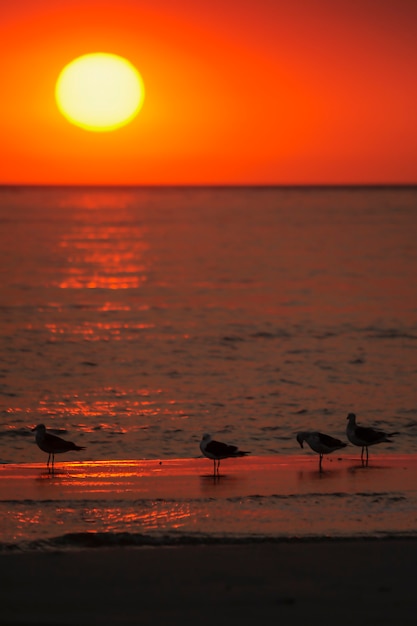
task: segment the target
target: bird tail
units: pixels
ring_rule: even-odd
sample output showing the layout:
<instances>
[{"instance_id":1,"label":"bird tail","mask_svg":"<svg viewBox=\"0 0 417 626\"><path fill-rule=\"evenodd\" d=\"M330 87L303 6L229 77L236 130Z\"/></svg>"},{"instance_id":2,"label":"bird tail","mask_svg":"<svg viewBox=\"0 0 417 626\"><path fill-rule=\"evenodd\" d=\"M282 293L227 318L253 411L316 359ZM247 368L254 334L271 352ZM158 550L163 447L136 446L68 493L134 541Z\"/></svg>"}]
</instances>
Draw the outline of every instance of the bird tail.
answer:
<instances>
[{"instance_id":1,"label":"bird tail","mask_svg":"<svg viewBox=\"0 0 417 626\"><path fill-rule=\"evenodd\" d=\"M79 451L87 449L83 446L79 446L74 444L73 450Z\"/></svg>"},{"instance_id":2,"label":"bird tail","mask_svg":"<svg viewBox=\"0 0 417 626\"><path fill-rule=\"evenodd\" d=\"M241 450L237 451L235 456L241 457L244 456L251 454L251 452L249 451L239 451Z\"/></svg>"},{"instance_id":3,"label":"bird tail","mask_svg":"<svg viewBox=\"0 0 417 626\"><path fill-rule=\"evenodd\" d=\"M396 431L395 432L389 433L387 435L388 437L395 436L400 434L400 432Z\"/></svg>"}]
</instances>

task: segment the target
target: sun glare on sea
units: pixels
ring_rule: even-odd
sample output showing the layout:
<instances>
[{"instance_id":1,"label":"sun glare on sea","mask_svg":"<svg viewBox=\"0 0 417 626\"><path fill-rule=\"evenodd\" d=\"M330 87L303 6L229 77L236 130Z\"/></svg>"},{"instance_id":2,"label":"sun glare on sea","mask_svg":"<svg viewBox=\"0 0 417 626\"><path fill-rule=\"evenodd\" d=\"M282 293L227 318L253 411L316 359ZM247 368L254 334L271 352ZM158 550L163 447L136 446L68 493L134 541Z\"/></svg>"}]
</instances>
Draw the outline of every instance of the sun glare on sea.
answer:
<instances>
[{"instance_id":1,"label":"sun glare on sea","mask_svg":"<svg viewBox=\"0 0 417 626\"><path fill-rule=\"evenodd\" d=\"M92 53L76 58L63 68L56 83L55 94L57 105L61 113L71 123L89 131L98 132L112 131L129 123L137 114L142 106L145 92L142 79L137 69L126 59L117 55L108 53Z\"/></svg>"}]
</instances>

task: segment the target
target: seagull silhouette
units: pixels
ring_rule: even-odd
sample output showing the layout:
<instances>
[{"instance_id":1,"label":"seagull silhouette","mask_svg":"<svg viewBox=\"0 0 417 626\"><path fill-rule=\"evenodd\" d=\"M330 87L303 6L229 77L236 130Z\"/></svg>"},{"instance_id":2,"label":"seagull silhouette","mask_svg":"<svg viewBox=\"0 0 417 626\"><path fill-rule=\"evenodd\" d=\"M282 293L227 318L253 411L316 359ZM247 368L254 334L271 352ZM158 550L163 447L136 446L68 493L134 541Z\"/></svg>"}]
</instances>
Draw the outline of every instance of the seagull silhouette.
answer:
<instances>
[{"instance_id":1,"label":"seagull silhouette","mask_svg":"<svg viewBox=\"0 0 417 626\"><path fill-rule=\"evenodd\" d=\"M356 424L356 415L353 413L349 413L347 417L348 423L346 430L347 437L351 443L362 448L361 455L361 460L363 463L364 452L366 449L366 459L365 464L368 464L368 460L369 456L368 451L368 447L374 445L384 442L392 442L391 436L400 434L397 432L387 433L381 430L369 427L360 426Z\"/></svg>"},{"instance_id":2,"label":"seagull silhouette","mask_svg":"<svg viewBox=\"0 0 417 626\"><path fill-rule=\"evenodd\" d=\"M303 447L303 442L306 441L310 448L314 451L319 454L319 471L322 472L322 459L324 454L328 454L347 446L347 444L338 439L323 433L316 431L304 431L297 434L296 438L302 449Z\"/></svg>"},{"instance_id":3,"label":"seagull silhouette","mask_svg":"<svg viewBox=\"0 0 417 626\"><path fill-rule=\"evenodd\" d=\"M35 439L37 444L40 449L49 454L47 464L48 470L51 461L52 472L54 469L54 460L55 454L67 452L73 450L78 451L86 449L85 447L76 445L73 442L67 441L55 435L48 433L44 424L40 424L31 430L35 433Z\"/></svg>"},{"instance_id":4,"label":"seagull silhouette","mask_svg":"<svg viewBox=\"0 0 417 626\"><path fill-rule=\"evenodd\" d=\"M205 433L200 443L200 448L203 455L214 461L214 469L213 476L219 476L220 461L227 458L243 457L251 453L247 451L241 451L236 445L229 445L212 439L210 434Z\"/></svg>"}]
</instances>

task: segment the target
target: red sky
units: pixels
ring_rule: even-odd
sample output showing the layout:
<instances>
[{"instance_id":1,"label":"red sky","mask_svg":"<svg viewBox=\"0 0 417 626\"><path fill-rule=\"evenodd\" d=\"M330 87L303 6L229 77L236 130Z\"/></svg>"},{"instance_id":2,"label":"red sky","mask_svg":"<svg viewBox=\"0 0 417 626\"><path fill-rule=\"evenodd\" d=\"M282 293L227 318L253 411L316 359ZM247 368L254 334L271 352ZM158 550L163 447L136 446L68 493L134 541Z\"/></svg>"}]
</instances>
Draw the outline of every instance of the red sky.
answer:
<instances>
[{"instance_id":1,"label":"red sky","mask_svg":"<svg viewBox=\"0 0 417 626\"><path fill-rule=\"evenodd\" d=\"M1 184L323 184L354 183L416 183L417 143L417 2L413 0L331 0L198 0L18 0L1 4L0 17L2 108L1 122ZM61 116L54 101L55 82L61 69L75 57L95 51L111 52L128 58L142 74L146 90L145 105L132 123L111 133L93 133L74 126Z\"/></svg>"}]
</instances>

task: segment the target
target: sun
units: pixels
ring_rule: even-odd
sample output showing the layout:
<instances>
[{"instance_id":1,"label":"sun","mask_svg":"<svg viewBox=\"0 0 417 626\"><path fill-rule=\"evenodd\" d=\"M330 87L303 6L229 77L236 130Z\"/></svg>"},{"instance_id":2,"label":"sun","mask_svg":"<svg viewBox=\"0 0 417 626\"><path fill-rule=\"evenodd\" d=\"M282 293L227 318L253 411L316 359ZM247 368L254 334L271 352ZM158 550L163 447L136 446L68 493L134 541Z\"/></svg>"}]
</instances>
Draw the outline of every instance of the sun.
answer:
<instances>
[{"instance_id":1,"label":"sun","mask_svg":"<svg viewBox=\"0 0 417 626\"><path fill-rule=\"evenodd\" d=\"M76 58L64 67L57 80L55 90L55 96L58 108L62 114L69 122L86 130L96 132L103 132L112 131L129 123L137 114L142 106L145 93L143 81L138 71L126 58L113 54L100 52L87 54Z\"/></svg>"}]
</instances>

